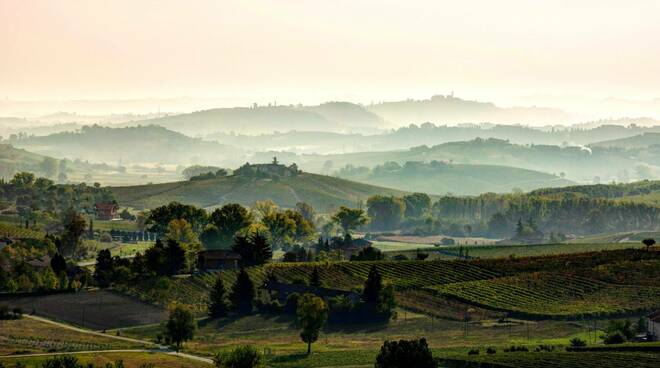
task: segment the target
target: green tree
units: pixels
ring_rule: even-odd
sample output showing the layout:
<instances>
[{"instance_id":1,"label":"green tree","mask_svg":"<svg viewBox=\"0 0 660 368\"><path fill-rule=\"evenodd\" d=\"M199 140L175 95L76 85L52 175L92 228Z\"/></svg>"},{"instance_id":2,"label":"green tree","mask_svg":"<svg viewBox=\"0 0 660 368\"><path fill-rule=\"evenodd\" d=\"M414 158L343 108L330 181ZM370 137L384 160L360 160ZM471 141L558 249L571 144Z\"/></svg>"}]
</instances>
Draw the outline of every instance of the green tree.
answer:
<instances>
[{"instance_id":1,"label":"green tree","mask_svg":"<svg viewBox=\"0 0 660 368\"><path fill-rule=\"evenodd\" d=\"M166 239L178 242L185 251L186 255L185 258L185 269L192 270L198 253L201 249L201 243L193 230L191 225L184 219L174 219L170 221L167 230Z\"/></svg>"},{"instance_id":2,"label":"green tree","mask_svg":"<svg viewBox=\"0 0 660 368\"><path fill-rule=\"evenodd\" d=\"M192 311L188 308L182 305L175 305L170 311L168 320L166 326L166 334L175 345L177 352L185 341L191 340L194 336L196 328L196 322Z\"/></svg>"},{"instance_id":3,"label":"green tree","mask_svg":"<svg viewBox=\"0 0 660 368\"><path fill-rule=\"evenodd\" d=\"M288 210L284 212L288 217L294 221L295 225L295 231L293 235L293 239L295 242L302 243L309 241L313 239L315 234L315 227L313 222L308 220L301 212L297 211Z\"/></svg>"},{"instance_id":4,"label":"green tree","mask_svg":"<svg viewBox=\"0 0 660 368\"><path fill-rule=\"evenodd\" d=\"M62 223L64 230L61 239L61 244L65 248L59 251L64 255L73 256L77 254L81 241L80 237L84 234L86 227L86 219L71 207L64 215Z\"/></svg>"},{"instance_id":5,"label":"green tree","mask_svg":"<svg viewBox=\"0 0 660 368\"><path fill-rule=\"evenodd\" d=\"M225 299L226 290L224 284L220 275L218 275L214 284L213 288L210 293L208 311L209 309L209 315L214 318L222 317L226 316L229 308L227 303Z\"/></svg>"},{"instance_id":6,"label":"green tree","mask_svg":"<svg viewBox=\"0 0 660 368\"><path fill-rule=\"evenodd\" d=\"M220 208L213 211L210 216L210 222L214 227L207 227L202 237L204 244L207 248L226 248L230 246L238 232L247 228L251 225L253 220L252 216L246 208L238 204L227 204Z\"/></svg>"},{"instance_id":7,"label":"green tree","mask_svg":"<svg viewBox=\"0 0 660 368\"><path fill-rule=\"evenodd\" d=\"M310 276L309 286L313 287L318 288L322 287L321 280L320 272L318 267L314 267L314 268Z\"/></svg>"},{"instance_id":8,"label":"green tree","mask_svg":"<svg viewBox=\"0 0 660 368\"><path fill-rule=\"evenodd\" d=\"M301 296L298 301L296 314L302 330L300 334L302 341L308 344L307 354L311 354L311 344L317 341L321 330L324 326L327 320L327 308L323 299L312 294L307 293Z\"/></svg>"},{"instance_id":9,"label":"green tree","mask_svg":"<svg viewBox=\"0 0 660 368\"><path fill-rule=\"evenodd\" d=\"M249 235L237 235L232 246L232 251L241 255L241 264L245 266L261 265L269 261L272 257L272 248L268 239L268 238L259 232Z\"/></svg>"},{"instance_id":10,"label":"green tree","mask_svg":"<svg viewBox=\"0 0 660 368\"><path fill-rule=\"evenodd\" d=\"M42 286L44 290L57 290L59 287L59 281L57 277L54 272L49 268L47 268L43 271L42 276Z\"/></svg>"},{"instance_id":11,"label":"green tree","mask_svg":"<svg viewBox=\"0 0 660 368\"><path fill-rule=\"evenodd\" d=\"M250 277L245 268L241 268L233 285L231 291L229 298L233 309L240 314L248 314L252 313L255 296L255 290L254 285Z\"/></svg>"},{"instance_id":12,"label":"green tree","mask_svg":"<svg viewBox=\"0 0 660 368\"><path fill-rule=\"evenodd\" d=\"M404 367L427 368L438 368L438 362L433 358L432 353L429 348L426 339L423 338L418 340L385 341L376 359L375 368L399 368Z\"/></svg>"},{"instance_id":13,"label":"green tree","mask_svg":"<svg viewBox=\"0 0 660 368\"><path fill-rule=\"evenodd\" d=\"M651 238L645 238L647 239L643 239L642 242L646 247L646 250L649 251L650 247L654 246L656 243L655 239Z\"/></svg>"},{"instance_id":14,"label":"green tree","mask_svg":"<svg viewBox=\"0 0 660 368\"><path fill-rule=\"evenodd\" d=\"M305 202L300 202L296 203L296 211L301 214L302 217L313 226L315 225L316 221L316 213L313 207L309 204Z\"/></svg>"},{"instance_id":15,"label":"green tree","mask_svg":"<svg viewBox=\"0 0 660 368\"><path fill-rule=\"evenodd\" d=\"M58 163L56 159L49 157L45 157L42 162L40 166L41 166L41 170L47 178L54 178L57 173L58 167Z\"/></svg>"},{"instance_id":16,"label":"green tree","mask_svg":"<svg viewBox=\"0 0 660 368\"><path fill-rule=\"evenodd\" d=\"M162 235L166 234L169 225L172 220L179 219L183 219L187 221L195 232L201 232L208 221L206 213L204 210L191 205L185 205L178 202L172 202L166 205L158 207L150 211L147 219L146 224L150 226L150 231L155 232Z\"/></svg>"},{"instance_id":17,"label":"green tree","mask_svg":"<svg viewBox=\"0 0 660 368\"><path fill-rule=\"evenodd\" d=\"M287 215L289 214L282 212L271 212L262 218L262 222L268 229L273 244L276 248L280 248L284 245L291 242L296 233L296 221Z\"/></svg>"},{"instance_id":18,"label":"green tree","mask_svg":"<svg viewBox=\"0 0 660 368\"><path fill-rule=\"evenodd\" d=\"M229 353L217 354L214 359L214 363L217 368L260 368L264 366L264 361L260 352L254 347L250 345L243 345L237 347Z\"/></svg>"},{"instance_id":19,"label":"green tree","mask_svg":"<svg viewBox=\"0 0 660 368\"><path fill-rule=\"evenodd\" d=\"M431 206L431 198L427 194L421 193L412 193L414 194L406 195L402 198L405 203L405 217L414 218L418 218L426 214L430 210Z\"/></svg>"},{"instance_id":20,"label":"green tree","mask_svg":"<svg viewBox=\"0 0 660 368\"><path fill-rule=\"evenodd\" d=\"M362 249L355 255L351 255L350 260L353 261L372 261L383 260L384 256L382 252L378 249L371 246L369 246Z\"/></svg>"},{"instance_id":21,"label":"green tree","mask_svg":"<svg viewBox=\"0 0 660 368\"><path fill-rule=\"evenodd\" d=\"M332 221L338 225L342 230L345 235L349 235L351 231L355 229L368 223L370 219L367 217L362 209L353 209L343 206L341 206L338 212L332 216Z\"/></svg>"},{"instance_id":22,"label":"green tree","mask_svg":"<svg viewBox=\"0 0 660 368\"><path fill-rule=\"evenodd\" d=\"M114 277L114 263L109 249L104 249L98 252L95 267L94 274L94 278L98 286L102 288L109 287Z\"/></svg>"}]
</instances>

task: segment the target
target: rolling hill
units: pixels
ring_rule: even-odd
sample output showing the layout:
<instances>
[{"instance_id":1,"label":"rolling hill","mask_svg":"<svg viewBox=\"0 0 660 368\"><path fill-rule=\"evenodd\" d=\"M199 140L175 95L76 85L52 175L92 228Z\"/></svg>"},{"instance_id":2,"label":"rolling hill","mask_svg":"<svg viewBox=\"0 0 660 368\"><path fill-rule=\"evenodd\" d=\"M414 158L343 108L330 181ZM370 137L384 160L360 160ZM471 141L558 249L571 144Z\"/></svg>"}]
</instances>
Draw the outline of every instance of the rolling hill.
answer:
<instances>
[{"instance_id":1,"label":"rolling hill","mask_svg":"<svg viewBox=\"0 0 660 368\"><path fill-rule=\"evenodd\" d=\"M41 165L46 157L18 148L16 148L9 144L0 144L0 178L9 179L16 173L22 171L41 173L42 169Z\"/></svg>"},{"instance_id":2,"label":"rolling hill","mask_svg":"<svg viewBox=\"0 0 660 368\"><path fill-rule=\"evenodd\" d=\"M27 149L33 152L58 158L81 159L99 162L114 163L118 161L133 163L189 164L192 160L197 163L236 164L244 161L243 150L230 146L189 137L156 125L119 128L111 128L94 125L82 127L79 131L57 133L44 136L32 136L17 138L9 140L14 146Z\"/></svg>"},{"instance_id":3,"label":"rolling hill","mask_svg":"<svg viewBox=\"0 0 660 368\"><path fill-rule=\"evenodd\" d=\"M243 205L252 205L255 201L270 199L280 206L287 208L294 207L297 202L307 202L320 212L332 212L341 205L354 206L360 200L364 201L372 195L403 195L403 191L354 182L343 179L307 173L302 173L296 176L273 179L261 179L238 176L232 176L203 180L111 188L120 205L138 208L153 208L174 201L190 204L206 208L212 208L229 203L239 203Z\"/></svg>"},{"instance_id":4,"label":"rolling hill","mask_svg":"<svg viewBox=\"0 0 660 368\"><path fill-rule=\"evenodd\" d=\"M377 166L373 169L346 167L338 171L337 175L344 178L370 184L389 187L412 192L420 192L432 194L476 195L488 192L501 193L510 192L514 189L527 191L539 188L568 186L575 183L557 176L537 171L504 166L489 165L451 164L435 161L428 164L417 162L406 162L403 166L392 162Z\"/></svg>"},{"instance_id":5,"label":"rolling hill","mask_svg":"<svg viewBox=\"0 0 660 368\"><path fill-rule=\"evenodd\" d=\"M647 132L642 134L630 137L624 138L615 139L603 141L590 144L591 147L613 147L626 149L643 148L653 146L660 146L660 133L656 132Z\"/></svg>"}]
</instances>

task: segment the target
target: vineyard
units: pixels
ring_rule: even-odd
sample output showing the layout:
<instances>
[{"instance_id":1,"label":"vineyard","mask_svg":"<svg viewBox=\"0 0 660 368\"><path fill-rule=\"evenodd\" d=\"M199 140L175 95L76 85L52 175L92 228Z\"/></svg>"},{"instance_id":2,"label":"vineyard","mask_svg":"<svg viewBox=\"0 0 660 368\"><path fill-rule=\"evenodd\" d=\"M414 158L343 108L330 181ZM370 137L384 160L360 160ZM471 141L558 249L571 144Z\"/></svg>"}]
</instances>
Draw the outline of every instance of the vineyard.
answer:
<instances>
[{"instance_id":1,"label":"vineyard","mask_svg":"<svg viewBox=\"0 0 660 368\"><path fill-rule=\"evenodd\" d=\"M42 239L45 234L41 232L12 225L4 223L0 223L0 237L7 237L13 239Z\"/></svg>"},{"instance_id":2,"label":"vineyard","mask_svg":"<svg viewBox=\"0 0 660 368\"><path fill-rule=\"evenodd\" d=\"M628 367L651 368L660 366L660 356L656 353L646 353L636 352L632 353L610 352L582 352L578 353L562 352L525 352L499 353L494 354L472 355L459 358L455 357L444 359L446 366L456 368L479 367L482 363L484 367L499 368L513 367L518 368L553 368L557 367L568 368L615 368Z\"/></svg>"},{"instance_id":3,"label":"vineyard","mask_svg":"<svg viewBox=\"0 0 660 368\"><path fill-rule=\"evenodd\" d=\"M513 312L517 314L538 317L550 317L609 314L621 314L652 309L660 305L660 287L615 285L581 277L547 273L534 273L488 280L469 281L443 285L437 285L426 288L436 292L443 296L447 296L476 305L496 310Z\"/></svg>"},{"instance_id":4,"label":"vineyard","mask_svg":"<svg viewBox=\"0 0 660 368\"><path fill-rule=\"evenodd\" d=\"M362 288L370 269L374 264L382 275L385 282L391 284L398 290L405 290L434 285L439 285L496 278L498 274L464 262L440 261L425 262L407 261L387 261L385 262L350 262L328 263L280 263L248 268L247 271L256 286L262 285L268 275L273 275L280 281L286 283L307 282L313 270L318 268L322 287L347 291ZM121 290L145 301L161 305L166 305L173 301L177 301L192 305L199 313L205 310L209 291L217 277L221 277L227 288L234 283L237 271L218 271L205 273L189 277L175 278L169 281L147 281L139 285L124 286Z\"/></svg>"}]
</instances>

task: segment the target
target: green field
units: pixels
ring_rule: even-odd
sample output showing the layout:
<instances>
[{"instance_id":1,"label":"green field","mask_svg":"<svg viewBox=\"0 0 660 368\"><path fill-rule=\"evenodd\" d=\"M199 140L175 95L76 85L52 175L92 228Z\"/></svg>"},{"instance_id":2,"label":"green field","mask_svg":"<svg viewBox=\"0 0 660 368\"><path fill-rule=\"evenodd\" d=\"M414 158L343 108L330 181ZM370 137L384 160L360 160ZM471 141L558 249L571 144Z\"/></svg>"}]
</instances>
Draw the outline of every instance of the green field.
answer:
<instances>
[{"instance_id":1,"label":"green field","mask_svg":"<svg viewBox=\"0 0 660 368\"><path fill-rule=\"evenodd\" d=\"M101 353L78 354L74 354L82 364L94 363L97 366L102 367L109 363L113 363L121 360L126 368L137 368L147 363L152 363L156 367L161 368L207 368L212 366L206 363L162 353L136 352L99 352ZM39 356L35 357L0 357L0 362L4 364L6 368L14 368L19 361L23 367L42 367L43 363L50 357L47 356Z\"/></svg>"},{"instance_id":2,"label":"green field","mask_svg":"<svg viewBox=\"0 0 660 368\"><path fill-rule=\"evenodd\" d=\"M660 366L660 356L656 353L632 352L567 352L563 351L549 352L516 352L488 354L484 351L479 355L449 356L445 358L448 367L480 367L476 364L483 364L484 367L499 368L513 367L518 368L552 368L556 367L571 368L616 368L629 367L652 368Z\"/></svg>"}]
</instances>

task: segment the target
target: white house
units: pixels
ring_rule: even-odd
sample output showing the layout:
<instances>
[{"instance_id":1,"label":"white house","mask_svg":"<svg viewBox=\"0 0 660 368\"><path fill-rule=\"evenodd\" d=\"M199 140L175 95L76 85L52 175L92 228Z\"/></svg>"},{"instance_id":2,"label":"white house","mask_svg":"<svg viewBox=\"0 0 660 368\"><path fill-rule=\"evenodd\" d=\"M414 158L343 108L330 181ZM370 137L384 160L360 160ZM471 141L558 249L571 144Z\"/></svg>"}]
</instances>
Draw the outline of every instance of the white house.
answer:
<instances>
[{"instance_id":1,"label":"white house","mask_svg":"<svg viewBox=\"0 0 660 368\"><path fill-rule=\"evenodd\" d=\"M658 341L660 338L660 310L659 310L647 315L647 332L653 341Z\"/></svg>"}]
</instances>

